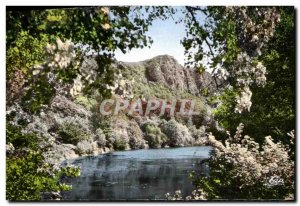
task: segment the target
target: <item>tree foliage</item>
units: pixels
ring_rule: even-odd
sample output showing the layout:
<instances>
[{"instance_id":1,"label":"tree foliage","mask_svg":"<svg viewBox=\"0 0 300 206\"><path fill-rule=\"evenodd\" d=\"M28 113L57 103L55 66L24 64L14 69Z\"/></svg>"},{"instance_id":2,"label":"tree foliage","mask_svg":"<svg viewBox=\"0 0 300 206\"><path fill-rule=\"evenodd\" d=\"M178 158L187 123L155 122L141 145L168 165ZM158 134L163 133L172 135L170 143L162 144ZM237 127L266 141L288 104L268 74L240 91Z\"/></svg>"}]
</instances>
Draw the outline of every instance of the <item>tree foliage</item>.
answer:
<instances>
[{"instance_id":1,"label":"tree foliage","mask_svg":"<svg viewBox=\"0 0 300 206\"><path fill-rule=\"evenodd\" d=\"M185 16L184 20L187 28L186 36L182 41L187 57L187 64L190 64L201 70L211 70L214 77L214 81L218 85L228 84L238 90L239 95L237 98L236 111L240 113L251 109L251 98L252 93L249 88L254 85L264 86L266 81L266 68L258 59L262 54L262 50L271 38L273 37L276 25L280 22L280 14L277 8L273 7L207 7L196 7L186 6L184 12Z\"/></svg>"},{"instance_id":2,"label":"tree foliage","mask_svg":"<svg viewBox=\"0 0 300 206\"><path fill-rule=\"evenodd\" d=\"M166 14L169 9L168 7L81 7L79 8L53 9L20 10L20 11L8 9L6 17L7 27L7 50L7 73L8 103L11 103L14 98L20 98L20 94L24 94L30 97L24 99L25 103L36 105L31 107L29 111L37 111L39 105L48 104L51 98L56 92L52 87L47 87L47 78L40 81L32 81L32 66L45 61L45 48L48 43L53 45L59 38L64 42L69 39L76 45L77 51L77 55L81 58L88 56L95 56L97 63L97 71L96 80L86 85L86 92L90 92L91 88L99 88L102 93L108 95L109 91L104 88L106 84L112 84L114 79L114 72L109 65L114 61L114 52L119 49L124 53L133 48L142 48L151 44L152 42L151 38L145 35L151 22L156 18L166 18ZM78 76L81 75L79 71L71 68L66 72L64 78L69 78L69 83ZM31 102L29 98L33 96L36 102ZM145 9L147 12L140 12Z\"/></svg>"},{"instance_id":3,"label":"tree foliage","mask_svg":"<svg viewBox=\"0 0 300 206\"><path fill-rule=\"evenodd\" d=\"M6 199L11 201L28 200L40 200L43 192L57 192L71 189L71 186L61 181L61 176L74 177L78 176L80 172L79 168L73 167L65 167L61 168L53 165L45 164L43 153L43 149L39 148L38 144L39 140L36 134L29 133L27 134L22 133L21 128L8 123L6 128L7 146L11 145L10 150L6 149L7 154L6 161Z\"/></svg>"},{"instance_id":4,"label":"tree foliage","mask_svg":"<svg viewBox=\"0 0 300 206\"><path fill-rule=\"evenodd\" d=\"M267 81L264 88L254 86L251 88L253 92L252 101L253 104L250 112L242 114L243 115L234 113L235 97L235 90L233 89L226 91L220 98L223 103L216 111L216 117L225 128L227 130L232 132L235 130L235 126L241 122L245 123L245 132L251 136L258 136L262 137L270 135L275 139L287 143L285 134L295 128L295 44L294 9L291 7L286 8L281 8L281 21L277 27L274 36L263 51L262 55L260 58L266 67L268 72L267 75ZM257 141L261 142L264 140L259 140Z\"/></svg>"},{"instance_id":5,"label":"tree foliage","mask_svg":"<svg viewBox=\"0 0 300 206\"><path fill-rule=\"evenodd\" d=\"M289 169L282 167L275 167L274 171L268 175L268 177L277 176L282 180L284 179L285 184L273 185L266 185L259 175L251 181L251 176L255 174L255 167L251 165L249 172L246 165L254 160L249 156L243 156L242 153L244 146L239 146L241 153L233 155L225 149L222 154L222 149L217 148L222 146L222 142L215 141L214 148L217 151L213 153L208 162L210 170L209 176L205 175L196 177L194 175L195 184L201 189L208 199L284 199L293 196L294 190L293 170L294 153L295 147L286 135L295 128L295 42L294 7L284 7L276 9L279 11L280 19L273 36L261 50L261 55L258 55L255 61L259 61L265 66L267 71L266 76L267 80L263 88L256 84L251 85L252 104L250 112L238 113L234 112L236 107L236 98L240 91L238 87L226 87L220 95L212 98L213 101L221 104L215 111L215 118L220 122L222 127L231 133L235 132L235 126L242 122L245 126L243 129L246 134L250 135L253 139L246 138L241 143L229 144L230 140L225 132L219 132L213 131L215 136L217 133L217 139L221 139L229 150L235 150L236 144L249 144L246 148L251 151L261 152L261 157L254 161L259 165L277 164L290 162ZM263 152L265 149L265 137L269 135L272 136L276 144L272 143L272 145L282 145L278 148L266 149L267 152ZM251 150L253 145L248 143L254 140L256 145L264 148L258 148ZM284 156L288 156L290 160L278 160ZM248 163L243 163L243 158L250 158ZM242 157L234 162L230 161L240 156ZM274 156L271 158L267 158L272 152ZM291 148L282 150L283 147ZM284 155L280 153L281 149Z\"/></svg>"}]
</instances>

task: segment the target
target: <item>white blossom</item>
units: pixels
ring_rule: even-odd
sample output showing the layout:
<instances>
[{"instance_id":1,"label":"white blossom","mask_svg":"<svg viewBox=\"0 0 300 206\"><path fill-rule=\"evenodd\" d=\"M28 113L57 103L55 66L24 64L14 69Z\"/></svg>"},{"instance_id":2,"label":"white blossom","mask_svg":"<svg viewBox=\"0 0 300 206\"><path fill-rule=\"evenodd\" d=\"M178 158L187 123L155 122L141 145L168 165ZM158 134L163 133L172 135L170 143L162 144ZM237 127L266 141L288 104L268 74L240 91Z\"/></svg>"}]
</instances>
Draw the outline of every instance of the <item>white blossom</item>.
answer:
<instances>
[{"instance_id":1,"label":"white blossom","mask_svg":"<svg viewBox=\"0 0 300 206\"><path fill-rule=\"evenodd\" d=\"M240 124L237 128L236 134L233 137L229 136L224 145L221 141L216 140L212 134L207 135L209 144L213 146L215 151L213 158L215 160L226 161L233 164L236 171L236 176L240 177L243 181L241 187L254 184L259 182L264 183L270 179L270 177L275 175L283 179L285 183L289 183L293 186L294 166L294 162L290 158L288 153L290 149L279 142L275 143L270 135L265 138L265 143L261 146L250 137L246 135L242 136L244 125Z\"/></svg>"},{"instance_id":2,"label":"white blossom","mask_svg":"<svg viewBox=\"0 0 300 206\"><path fill-rule=\"evenodd\" d=\"M237 103L235 108L235 112L242 113L244 111L250 111L250 110L252 103L251 101L252 93L249 88L250 87L244 87L242 92L241 92L240 96L237 97L236 101Z\"/></svg>"}]
</instances>

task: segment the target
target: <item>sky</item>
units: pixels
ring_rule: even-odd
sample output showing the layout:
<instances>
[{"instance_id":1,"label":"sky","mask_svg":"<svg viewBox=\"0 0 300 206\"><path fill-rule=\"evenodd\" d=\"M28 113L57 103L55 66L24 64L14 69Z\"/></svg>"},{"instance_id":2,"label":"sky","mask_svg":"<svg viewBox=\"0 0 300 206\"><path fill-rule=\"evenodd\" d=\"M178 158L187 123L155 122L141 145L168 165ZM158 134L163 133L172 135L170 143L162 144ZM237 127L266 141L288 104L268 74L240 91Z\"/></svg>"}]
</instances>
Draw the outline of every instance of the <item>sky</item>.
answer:
<instances>
[{"instance_id":1,"label":"sky","mask_svg":"<svg viewBox=\"0 0 300 206\"><path fill-rule=\"evenodd\" d=\"M184 47L180 44L180 40L182 40L185 35L185 30L184 32L185 27L182 23L180 24L175 24L175 21L171 18L165 20L155 20L149 28L149 31L145 34L150 35L154 42L149 50L149 48L139 49L133 49L125 54L123 54L120 50L116 52L116 56L117 60L127 62L135 62L144 60L152 58L159 55L163 55L167 54L172 56L182 65L184 65ZM175 20L179 15L183 15L178 13L175 17Z\"/></svg>"}]
</instances>

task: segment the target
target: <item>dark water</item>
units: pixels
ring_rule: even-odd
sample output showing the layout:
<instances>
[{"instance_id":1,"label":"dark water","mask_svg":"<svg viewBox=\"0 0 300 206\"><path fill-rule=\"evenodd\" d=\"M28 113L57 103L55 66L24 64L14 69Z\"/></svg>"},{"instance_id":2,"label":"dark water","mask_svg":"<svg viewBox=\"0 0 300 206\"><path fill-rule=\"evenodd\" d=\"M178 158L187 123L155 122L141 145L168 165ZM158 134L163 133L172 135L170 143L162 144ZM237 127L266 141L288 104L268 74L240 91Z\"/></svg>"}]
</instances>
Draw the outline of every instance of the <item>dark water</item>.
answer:
<instances>
[{"instance_id":1,"label":"dark water","mask_svg":"<svg viewBox=\"0 0 300 206\"><path fill-rule=\"evenodd\" d=\"M188 174L192 171L207 170L204 166L200 166L199 162L204 159L208 158L211 147L201 146L197 147L192 147L165 149L155 149L115 152L94 157L90 157L74 160L73 164L81 166L81 173L80 177L69 180L74 188L64 194L64 199L69 200L127 200L164 199L167 192L172 193L177 190L181 190L184 197L190 194L194 187L188 178Z\"/></svg>"}]
</instances>

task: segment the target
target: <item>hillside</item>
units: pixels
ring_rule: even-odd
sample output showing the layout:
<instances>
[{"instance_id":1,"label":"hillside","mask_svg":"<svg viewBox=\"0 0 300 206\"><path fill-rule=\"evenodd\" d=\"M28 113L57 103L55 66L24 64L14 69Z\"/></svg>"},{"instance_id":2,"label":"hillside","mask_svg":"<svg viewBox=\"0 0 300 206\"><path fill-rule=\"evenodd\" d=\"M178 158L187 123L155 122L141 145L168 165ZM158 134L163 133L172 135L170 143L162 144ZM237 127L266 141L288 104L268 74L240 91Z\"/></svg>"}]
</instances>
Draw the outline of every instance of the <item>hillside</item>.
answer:
<instances>
[{"instance_id":1,"label":"hillside","mask_svg":"<svg viewBox=\"0 0 300 206\"><path fill-rule=\"evenodd\" d=\"M164 85L169 89L177 92L186 92L200 97L200 90L203 89L215 90L215 84L209 73L204 71L201 75L197 73L194 69L184 67L179 64L176 59L171 56L167 55L160 55L148 60L136 63L128 63L124 62L125 68L126 68L124 73L129 77L131 76L138 80L139 83L143 84L143 83L160 85ZM141 85L137 85L139 89Z\"/></svg>"},{"instance_id":2,"label":"hillside","mask_svg":"<svg viewBox=\"0 0 300 206\"><path fill-rule=\"evenodd\" d=\"M173 57L166 55L162 55L145 61L132 63L120 62L116 63L121 70L122 78L126 80L132 80L133 83L131 87L134 99L142 98L153 98L170 100L174 97L179 98L193 99L197 101L196 108L201 114L188 117L180 116L170 117L165 115L161 117L156 115L148 116L135 116L133 117L123 113L111 116L104 116L99 113L100 95L94 94L88 97L81 94L77 95L73 98L62 95L55 96L52 100L50 106L44 108L40 115L28 116L17 113L14 119L15 123L25 119L28 123L24 132L29 133L33 132L40 135L39 146L48 150L43 154L50 163L58 163L66 159L70 159L85 155L95 155L115 150L120 150L152 148L199 145L204 145L206 141L206 135L205 130L215 124L211 116L211 108L205 104L205 98L201 96L199 91L204 88L215 89L209 73L198 74L192 69L188 69L181 66ZM8 109L8 113L15 111L22 110L14 105ZM87 67L93 67L95 61L90 59L84 66ZM117 92L114 96L114 99L118 96Z\"/></svg>"}]
</instances>

